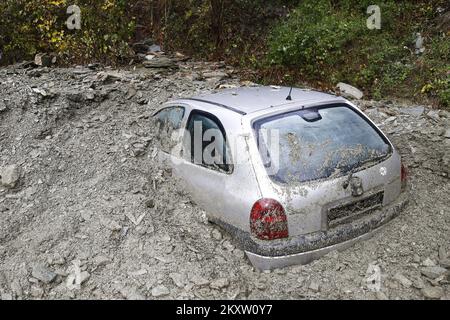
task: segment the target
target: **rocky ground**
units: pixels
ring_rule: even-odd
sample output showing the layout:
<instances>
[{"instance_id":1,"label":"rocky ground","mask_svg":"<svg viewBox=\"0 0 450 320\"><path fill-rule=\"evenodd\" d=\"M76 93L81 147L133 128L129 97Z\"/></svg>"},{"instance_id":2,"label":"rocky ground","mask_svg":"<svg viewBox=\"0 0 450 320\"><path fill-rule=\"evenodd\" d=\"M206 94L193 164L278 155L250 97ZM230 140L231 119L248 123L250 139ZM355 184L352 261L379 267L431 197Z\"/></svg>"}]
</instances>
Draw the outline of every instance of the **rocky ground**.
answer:
<instances>
[{"instance_id":1,"label":"rocky ground","mask_svg":"<svg viewBox=\"0 0 450 320\"><path fill-rule=\"evenodd\" d=\"M449 189L450 158L450 113L425 107L389 102L360 101L359 106L388 133L400 150L410 170L411 202L401 216L370 240L339 253L332 253L308 265L261 273L252 268L244 254L227 234L207 222L204 212L193 203L167 171L155 164L155 152L150 115L162 103L171 98L243 84L233 76L233 70L219 63L213 64L160 60L144 67L119 70L99 69L94 66L65 69L38 68L25 64L0 69L0 299L219 299L410 299L449 299L450 235Z\"/></svg>"}]
</instances>

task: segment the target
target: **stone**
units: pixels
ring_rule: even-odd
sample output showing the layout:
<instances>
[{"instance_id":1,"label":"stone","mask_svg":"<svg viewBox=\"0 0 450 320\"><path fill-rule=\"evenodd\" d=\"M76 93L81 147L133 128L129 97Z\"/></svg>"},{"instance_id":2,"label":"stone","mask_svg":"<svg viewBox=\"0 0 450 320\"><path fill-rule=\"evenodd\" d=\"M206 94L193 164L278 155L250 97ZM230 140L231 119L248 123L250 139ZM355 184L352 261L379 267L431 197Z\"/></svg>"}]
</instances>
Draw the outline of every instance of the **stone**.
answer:
<instances>
[{"instance_id":1,"label":"stone","mask_svg":"<svg viewBox=\"0 0 450 320\"><path fill-rule=\"evenodd\" d=\"M425 298L430 299L439 299L444 295L444 291L443 288L439 287L435 287L430 286L423 288L421 291Z\"/></svg>"},{"instance_id":2,"label":"stone","mask_svg":"<svg viewBox=\"0 0 450 320\"><path fill-rule=\"evenodd\" d=\"M90 273L86 271L84 271L80 273L80 284L82 284L86 282L90 279Z\"/></svg>"},{"instance_id":3,"label":"stone","mask_svg":"<svg viewBox=\"0 0 450 320\"><path fill-rule=\"evenodd\" d=\"M97 75L98 80L102 82L104 84L109 84L113 83L117 81L121 81L123 77L122 76L119 72L116 72L111 71L107 72L99 72Z\"/></svg>"},{"instance_id":4,"label":"stone","mask_svg":"<svg viewBox=\"0 0 450 320\"><path fill-rule=\"evenodd\" d=\"M172 60L166 57L159 57L148 61L144 61L143 65L147 68L162 68L160 69L169 68L173 68L177 67L176 63Z\"/></svg>"},{"instance_id":5,"label":"stone","mask_svg":"<svg viewBox=\"0 0 450 320\"><path fill-rule=\"evenodd\" d=\"M37 298L37 299L42 298L43 294L44 294L44 290L40 287L34 286L34 284L31 288L30 293L32 297Z\"/></svg>"},{"instance_id":6,"label":"stone","mask_svg":"<svg viewBox=\"0 0 450 320\"><path fill-rule=\"evenodd\" d=\"M40 264L38 264L33 267L32 272L32 276L38 280L46 284L48 284L54 281L55 280L57 275L52 271L48 269L44 266Z\"/></svg>"},{"instance_id":7,"label":"stone","mask_svg":"<svg viewBox=\"0 0 450 320\"><path fill-rule=\"evenodd\" d=\"M96 70L99 66L100 68L100 64L98 63L91 63L87 65L87 68L91 70Z\"/></svg>"},{"instance_id":8,"label":"stone","mask_svg":"<svg viewBox=\"0 0 450 320\"><path fill-rule=\"evenodd\" d=\"M393 278L397 281L403 286L407 288L411 287L412 283L412 281L411 281L402 274L400 273L396 273Z\"/></svg>"},{"instance_id":9,"label":"stone","mask_svg":"<svg viewBox=\"0 0 450 320\"><path fill-rule=\"evenodd\" d=\"M176 52L175 54L175 58L179 61L185 61L189 60L189 57L179 52Z\"/></svg>"},{"instance_id":10,"label":"stone","mask_svg":"<svg viewBox=\"0 0 450 320\"><path fill-rule=\"evenodd\" d=\"M149 52L153 53L160 52L162 51L160 46L155 44L153 44L149 46Z\"/></svg>"},{"instance_id":11,"label":"stone","mask_svg":"<svg viewBox=\"0 0 450 320\"><path fill-rule=\"evenodd\" d=\"M220 231L216 229L213 229L211 234L213 238L214 239L218 241L222 240L222 235Z\"/></svg>"},{"instance_id":12,"label":"stone","mask_svg":"<svg viewBox=\"0 0 450 320\"><path fill-rule=\"evenodd\" d=\"M134 301L141 300L145 300L145 298L137 289L126 287L124 287L119 290L120 293L125 299Z\"/></svg>"},{"instance_id":13,"label":"stone","mask_svg":"<svg viewBox=\"0 0 450 320\"><path fill-rule=\"evenodd\" d=\"M8 301L10 301L14 299L14 298L12 294L8 292L8 293L0 291L0 296L1 300Z\"/></svg>"},{"instance_id":14,"label":"stone","mask_svg":"<svg viewBox=\"0 0 450 320\"><path fill-rule=\"evenodd\" d=\"M170 294L170 292L168 288L162 285L160 285L158 286L153 288L151 292L152 296L155 297L161 297L166 296Z\"/></svg>"},{"instance_id":15,"label":"stone","mask_svg":"<svg viewBox=\"0 0 450 320\"><path fill-rule=\"evenodd\" d=\"M380 291L376 292L376 296L378 300L387 300L389 299L387 295L383 292Z\"/></svg>"},{"instance_id":16,"label":"stone","mask_svg":"<svg viewBox=\"0 0 450 320\"><path fill-rule=\"evenodd\" d=\"M311 291L318 292L320 291L320 287L319 283L315 281L311 281L310 286L309 284L309 288Z\"/></svg>"},{"instance_id":17,"label":"stone","mask_svg":"<svg viewBox=\"0 0 450 320\"><path fill-rule=\"evenodd\" d=\"M117 221L104 217L101 217L100 220L101 224L105 227L111 231L119 231L123 228L122 227Z\"/></svg>"},{"instance_id":18,"label":"stone","mask_svg":"<svg viewBox=\"0 0 450 320\"><path fill-rule=\"evenodd\" d=\"M235 249L234 251L233 249L233 255L239 259L243 259L245 258L245 254L244 251L243 251L239 249Z\"/></svg>"},{"instance_id":19,"label":"stone","mask_svg":"<svg viewBox=\"0 0 450 320\"><path fill-rule=\"evenodd\" d=\"M265 290L267 288L266 284L264 280L260 280L255 283L255 287L260 290Z\"/></svg>"},{"instance_id":20,"label":"stone","mask_svg":"<svg viewBox=\"0 0 450 320\"><path fill-rule=\"evenodd\" d=\"M0 184L5 187L11 189L15 188L16 187L20 177L19 167L16 165L10 165L0 169Z\"/></svg>"},{"instance_id":21,"label":"stone","mask_svg":"<svg viewBox=\"0 0 450 320\"><path fill-rule=\"evenodd\" d=\"M439 262L440 266L447 269L450 269L450 258L443 258L445 259L441 259Z\"/></svg>"},{"instance_id":22,"label":"stone","mask_svg":"<svg viewBox=\"0 0 450 320\"><path fill-rule=\"evenodd\" d=\"M407 115L415 116L418 117L424 114L425 110L426 109L422 106L419 106L415 107L400 108L400 113Z\"/></svg>"},{"instance_id":23,"label":"stone","mask_svg":"<svg viewBox=\"0 0 450 320\"><path fill-rule=\"evenodd\" d=\"M56 63L56 57L43 53L39 53L35 55L34 63L38 66L46 67L50 67L52 64Z\"/></svg>"},{"instance_id":24,"label":"stone","mask_svg":"<svg viewBox=\"0 0 450 320\"><path fill-rule=\"evenodd\" d=\"M337 87L343 96L356 99L358 100L362 99L364 95L362 91L361 91L355 87L345 83L343 83L342 82L337 84Z\"/></svg>"},{"instance_id":25,"label":"stone","mask_svg":"<svg viewBox=\"0 0 450 320\"><path fill-rule=\"evenodd\" d=\"M196 275L195 275L193 276L192 276L191 280L195 285L200 287L205 286L211 283L210 282L210 281L200 276Z\"/></svg>"},{"instance_id":26,"label":"stone","mask_svg":"<svg viewBox=\"0 0 450 320\"><path fill-rule=\"evenodd\" d=\"M444 132L444 135L443 133L444 138L449 139L450 139L450 129L446 129Z\"/></svg>"},{"instance_id":27,"label":"stone","mask_svg":"<svg viewBox=\"0 0 450 320\"><path fill-rule=\"evenodd\" d=\"M213 289L217 289L217 290L225 288L229 286L229 280L225 278L221 278L216 280L212 282L211 281L210 287Z\"/></svg>"},{"instance_id":28,"label":"stone","mask_svg":"<svg viewBox=\"0 0 450 320\"><path fill-rule=\"evenodd\" d=\"M441 121L440 120L440 118L439 111L433 110L427 113L427 117L428 117L433 120L437 122Z\"/></svg>"},{"instance_id":29,"label":"stone","mask_svg":"<svg viewBox=\"0 0 450 320\"><path fill-rule=\"evenodd\" d=\"M2 101L0 101L0 113L7 111L8 108L7 108L6 104Z\"/></svg>"},{"instance_id":30,"label":"stone","mask_svg":"<svg viewBox=\"0 0 450 320\"><path fill-rule=\"evenodd\" d=\"M422 264L423 266L428 267L435 266L436 264L432 259L428 258L424 260Z\"/></svg>"},{"instance_id":31,"label":"stone","mask_svg":"<svg viewBox=\"0 0 450 320\"><path fill-rule=\"evenodd\" d=\"M433 280L436 279L441 276L445 275L447 272L447 270L446 269L439 266L432 266L428 267L425 267L421 269L421 273L428 278L433 279Z\"/></svg>"},{"instance_id":32,"label":"stone","mask_svg":"<svg viewBox=\"0 0 450 320\"><path fill-rule=\"evenodd\" d=\"M226 73L221 71L209 71L211 72L206 72L202 74L205 79L209 79L213 78L215 79L222 80L227 78L230 76Z\"/></svg>"},{"instance_id":33,"label":"stone","mask_svg":"<svg viewBox=\"0 0 450 320\"><path fill-rule=\"evenodd\" d=\"M412 284L414 288L419 289L421 289L425 288L425 284L423 280L421 279L423 278L418 277L413 280L413 284Z\"/></svg>"},{"instance_id":34,"label":"stone","mask_svg":"<svg viewBox=\"0 0 450 320\"><path fill-rule=\"evenodd\" d=\"M184 288L186 285L187 284L185 278L182 274L178 273L170 273L169 276L177 287L180 288Z\"/></svg>"}]
</instances>

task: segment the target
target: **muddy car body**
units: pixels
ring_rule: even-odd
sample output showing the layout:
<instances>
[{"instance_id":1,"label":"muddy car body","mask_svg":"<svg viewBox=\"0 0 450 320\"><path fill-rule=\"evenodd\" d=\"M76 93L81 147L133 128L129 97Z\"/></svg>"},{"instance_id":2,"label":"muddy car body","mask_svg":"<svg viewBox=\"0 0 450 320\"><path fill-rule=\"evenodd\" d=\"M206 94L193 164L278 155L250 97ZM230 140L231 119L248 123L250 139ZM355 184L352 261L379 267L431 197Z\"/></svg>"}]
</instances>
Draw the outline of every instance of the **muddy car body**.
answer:
<instances>
[{"instance_id":1,"label":"muddy car body","mask_svg":"<svg viewBox=\"0 0 450 320\"><path fill-rule=\"evenodd\" d=\"M400 156L388 138L355 106L343 98L311 90L293 89L289 97L290 89L281 87L248 87L221 91L217 93L170 101L154 115L163 135L170 135L171 144L163 142L160 155L168 162L194 199L206 212L210 221L218 224L233 235L256 268L263 270L307 263L335 249L342 249L370 236L398 214L406 202L406 195L403 191L406 175ZM201 157L209 152L217 163L205 162ZM213 142L220 146L211 152L207 145ZM199 141L195 127L203 134ZM218 134L208 134L208 129L214 129Z\"/></svg>"}]
</instances>

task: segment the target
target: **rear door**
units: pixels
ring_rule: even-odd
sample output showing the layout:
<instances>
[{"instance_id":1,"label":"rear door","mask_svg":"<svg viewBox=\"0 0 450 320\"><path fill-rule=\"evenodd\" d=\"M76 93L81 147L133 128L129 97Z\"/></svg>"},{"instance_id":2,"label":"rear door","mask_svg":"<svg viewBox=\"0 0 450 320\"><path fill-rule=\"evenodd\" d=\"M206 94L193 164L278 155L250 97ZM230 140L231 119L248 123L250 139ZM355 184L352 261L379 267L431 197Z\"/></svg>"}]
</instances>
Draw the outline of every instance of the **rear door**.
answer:
<instances>
[{"instance_id":1,"label":"rear door","mask_svg":"<svg viewBox=\"0 0 450 320\"><path fill-rule=\"evenodd\" d=\"M206 210L208 214L216 218L220 219L222 214L227 211L227 205L225 197L225 188L233 171L233 166L230 159L231 157L225 130L222 124L218 118L208 112L197 110L192 110L186 123L186 128L183 139L183 146L181 151L180 158L174 166L177 173L183 180L187 189L195 201Z\"/></svg>"}]
</instances>

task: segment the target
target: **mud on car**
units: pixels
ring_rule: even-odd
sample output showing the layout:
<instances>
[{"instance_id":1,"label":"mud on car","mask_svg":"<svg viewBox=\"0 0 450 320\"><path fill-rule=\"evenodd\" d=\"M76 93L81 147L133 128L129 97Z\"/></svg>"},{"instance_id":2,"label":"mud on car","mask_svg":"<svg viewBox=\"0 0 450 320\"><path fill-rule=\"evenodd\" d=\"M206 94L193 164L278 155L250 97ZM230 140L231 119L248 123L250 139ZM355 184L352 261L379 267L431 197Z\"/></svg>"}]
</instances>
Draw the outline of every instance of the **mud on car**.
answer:
<instances>
[{"instance_id":1,"label":"mud on car","mask_svg":"<svg viewBox=\"0 0 450 320\"><path fill-rule=\"evenodd\" d=\"M263 86L232 89L168 102L154 114L160 141L160 158L173 168L173 172L182 181L193 200L205 210L209 220L227 230L245 251L252 264L260 270L279 268L295 264L305 264L335 249L344 249L368 237L399 214L407 201L406 183L407 172L395 147L376 125L354 105L344 98L310 90Z\"/></svg>"}]
</instances>

